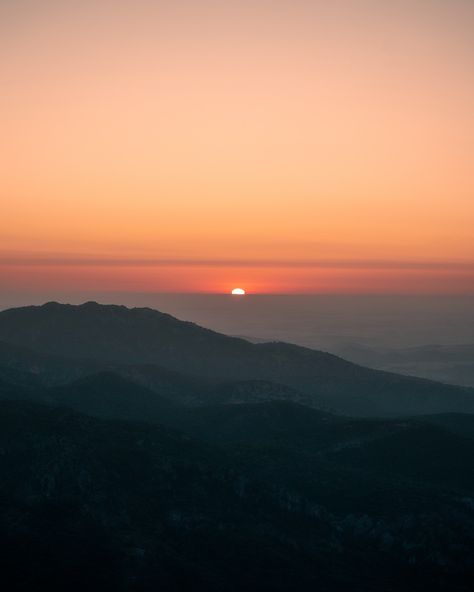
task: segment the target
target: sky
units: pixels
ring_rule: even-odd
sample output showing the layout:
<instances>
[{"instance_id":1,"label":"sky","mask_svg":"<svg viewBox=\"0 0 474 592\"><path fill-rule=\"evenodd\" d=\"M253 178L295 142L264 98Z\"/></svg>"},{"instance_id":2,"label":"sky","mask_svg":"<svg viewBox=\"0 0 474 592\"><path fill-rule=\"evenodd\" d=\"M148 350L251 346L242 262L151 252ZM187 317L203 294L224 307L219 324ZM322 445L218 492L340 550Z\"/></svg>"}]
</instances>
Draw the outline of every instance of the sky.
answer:
<instances>
[{"instance_id":1,"label":"sky","mask_svg":"<svg viewBox=\"0 0 474 592\"><path fill-rule=\"evenodd\" d=\"M41 291L202 292L225 293L238 286L255 293L474 293L474 39L474 3L468 0L352 0L314 1L302 0L119 0L109 1L0 0L0 292L31 294Z\"/></svg>"}]
</instances>

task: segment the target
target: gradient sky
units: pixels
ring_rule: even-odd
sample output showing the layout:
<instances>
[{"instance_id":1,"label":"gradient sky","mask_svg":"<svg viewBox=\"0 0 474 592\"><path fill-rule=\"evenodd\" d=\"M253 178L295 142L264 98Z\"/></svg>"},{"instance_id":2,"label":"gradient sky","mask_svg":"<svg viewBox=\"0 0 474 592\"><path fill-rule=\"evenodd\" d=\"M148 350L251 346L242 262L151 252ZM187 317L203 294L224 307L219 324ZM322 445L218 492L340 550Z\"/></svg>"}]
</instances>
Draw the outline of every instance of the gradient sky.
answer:
<instances>
[{"instance_id":1,"label":"gradient sky","mask_svg":"<svg viewBox=\"0 0 474 592\"><path fill-rule=\"evenodd\" d=\"M225 292L238 285L254 292L474 293L474 3L468 0L353 1L255 0L188 1L100 0L0 0L0 292L49 290L172 291Z\"/></svg>"}]
</instances>

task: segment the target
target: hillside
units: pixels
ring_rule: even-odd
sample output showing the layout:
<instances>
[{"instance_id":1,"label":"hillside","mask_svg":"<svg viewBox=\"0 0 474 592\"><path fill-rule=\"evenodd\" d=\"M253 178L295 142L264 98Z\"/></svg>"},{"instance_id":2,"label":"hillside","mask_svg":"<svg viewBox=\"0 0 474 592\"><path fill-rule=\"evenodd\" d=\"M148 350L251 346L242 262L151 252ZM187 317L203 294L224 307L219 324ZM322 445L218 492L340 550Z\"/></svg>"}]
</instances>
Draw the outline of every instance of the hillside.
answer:
<instances>
[{"instance_id":1,"label":"hillside","mask_svg":"<svg viewBox=\"0 0 474 592\"><path fill-rule=\"evenodd\" d=\"M359 420L343 420L287 403L222 406L202 411L184 432L140 423L96 419L70 411L26 402L0 402L0 512L2 581L9 590L124 590L195 590L237 592L243 589L265 591L309 590L371 592L391 590L468 592L474 575L474 518L471 501L474 495L471 473L474 443L439 428L425 428L425 424ZM418 451L411 461L404 455L415 441ZM386 455L395 454L399 462L386 464ZM457 460L449 470L449 458ZM220 434L211 429L219 424Z\"/></svg>"}]
</instances>

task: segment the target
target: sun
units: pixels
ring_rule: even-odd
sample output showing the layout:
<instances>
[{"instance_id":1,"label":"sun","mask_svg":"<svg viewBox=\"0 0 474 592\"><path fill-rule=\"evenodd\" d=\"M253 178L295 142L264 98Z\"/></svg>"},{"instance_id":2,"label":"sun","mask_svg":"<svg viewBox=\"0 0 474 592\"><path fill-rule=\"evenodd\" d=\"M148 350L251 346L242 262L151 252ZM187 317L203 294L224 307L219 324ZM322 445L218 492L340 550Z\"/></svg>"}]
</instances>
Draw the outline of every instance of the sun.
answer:
<instances>
[{"instance_id":1,"label":"sun","mask_svg":"<svg viewBox=\"0 0 474 592\"><path fill-rule=\"evenodd\" d=\"M245 295L245 290L241 288L234 288L231 293L233 295Z\"/></svg>"}]
</instances>

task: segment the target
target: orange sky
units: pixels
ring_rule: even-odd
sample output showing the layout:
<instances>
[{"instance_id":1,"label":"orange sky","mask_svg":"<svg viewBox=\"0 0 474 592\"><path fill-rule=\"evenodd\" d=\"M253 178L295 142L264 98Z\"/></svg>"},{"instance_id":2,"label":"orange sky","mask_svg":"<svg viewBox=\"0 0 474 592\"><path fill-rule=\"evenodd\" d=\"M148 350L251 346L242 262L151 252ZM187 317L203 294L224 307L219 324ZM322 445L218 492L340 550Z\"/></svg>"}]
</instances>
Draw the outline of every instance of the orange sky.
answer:
<instances>
[{"instance_id":1,"label":"orange sky","mask_svg":"<svg viewBox=\"0 0 474 592\"><path fill-rule=\"evenodd\" d=\"M45 289L225 292L238 285L255 292L336 292L459 293L474 292L474 40L474 4L466 0L417 0L393 2L366 0L323 2L298 0L156 1L133 0L91 1L19 0L0 4L0 290L32 292Z\"/></svg>"}]
</instances>

